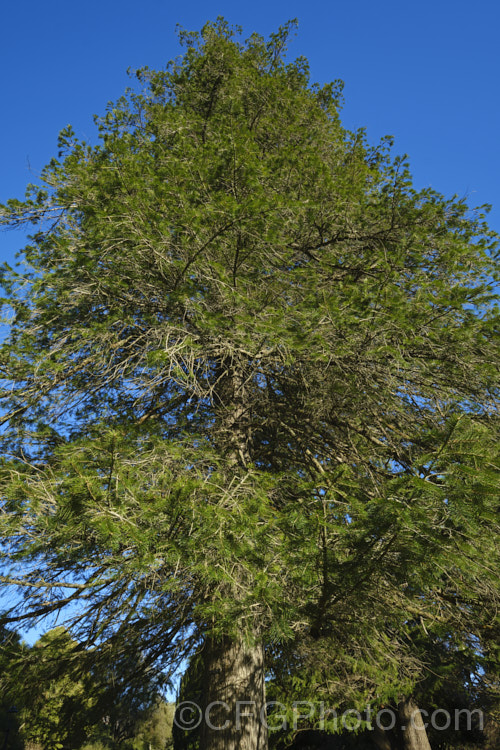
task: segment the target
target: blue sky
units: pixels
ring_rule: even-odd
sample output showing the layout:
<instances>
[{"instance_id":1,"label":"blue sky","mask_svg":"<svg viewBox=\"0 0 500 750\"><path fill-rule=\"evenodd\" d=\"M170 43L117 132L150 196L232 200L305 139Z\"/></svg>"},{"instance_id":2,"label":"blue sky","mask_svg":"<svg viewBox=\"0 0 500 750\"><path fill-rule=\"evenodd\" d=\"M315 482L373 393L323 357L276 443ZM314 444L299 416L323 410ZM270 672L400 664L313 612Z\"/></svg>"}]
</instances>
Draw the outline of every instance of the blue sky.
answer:
<instances>
[{"instance_id":1,"label":"blue sky","mask_svg":"<svg viewBox=\"0 0 500 750\"><path fill-rule=\"evenodd\" d=\"M190 0L180 3L169 0L86 0L83 4L51 0L21 0L3 6L0 39L3 115L0 119L0 203L11 197L22 197L27 183L36 182L43 166L56 154L57 132L70 123L81 138L96 142L92 114L102 114L108 101L118 98L130 82L125 70L145 65L158 69L179 53L175 28L178 23L188 30L199 29L204 22L222 14L232 23L242 25L247 37L254 31L267 35L291 17L299 17L299 31L290 48L290 56L305 55L310 61L312 81L323 82L338 78L345 80L344 124L351 129L364 126L372 143L387 133L395 136L395 153L408 153L417 187L430 186L448 195L468 196L469 204L493 203L490 226L500 232L500 120L498 32L500 25L500 6L496 0L454 1L355 0L350 2L258 0L243 3ZM22 234L0 232L0 260L10 260L23 243Z\"/></svg>"},{"instance_id":2,"label":"blue sky","mask_svg":"<svg viewBox=\"0 0 500 750\"><path fill-rule=\"evenodd\" d=\"M0 64L4 113L0 121L0 203L11 197L22 197L27 182L36 182L41 169L55 153L57 133L70 122L80 137L95 140L92 114L102 114L108 101L118 98L128 84L126 69L148 65L156 69L179 52L175 28L177 23L190 30L200 28L205 21L223 14L230 22L242 25L247 36L254 30L266 35L290 18L299 17L299 31L289 50L292 56L305 55L310 60L312 80L322 82L341 77L345 82L344 124L351 128L366 126L370 140L375 141L385 134L395 135L395 152L408 153L417 187L430 185L446 194L467 195L471 204L492 203L495 207L490 217L490 226L500 232L500 203L498 179L500 172L500 121L498 31L500 24L500 6L496 0L422 0L418 3L401 0L359 0L352 2L257 0L244 3L191 0L181 3L168 0L87 0L84 4L50 0L23 0L4 5L0 35ZM0 257L7 259L22 242L19 234L0 234Z\"/></svg>"}]
</instances>

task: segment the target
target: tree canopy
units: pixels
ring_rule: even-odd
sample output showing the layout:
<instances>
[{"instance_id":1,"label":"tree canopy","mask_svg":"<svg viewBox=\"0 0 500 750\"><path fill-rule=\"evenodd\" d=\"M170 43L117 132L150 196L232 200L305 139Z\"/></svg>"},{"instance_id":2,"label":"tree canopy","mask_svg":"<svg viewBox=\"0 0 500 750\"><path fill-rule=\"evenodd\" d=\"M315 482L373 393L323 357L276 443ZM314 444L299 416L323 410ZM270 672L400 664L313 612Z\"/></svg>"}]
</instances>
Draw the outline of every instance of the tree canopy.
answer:
<instances>
[{"instance_id":1,"label":"tree canopy","mask_svg":"<svg viewBox=\"0 0 500 750\"><path fill-rule=\"evenodd\" d=\"M63 609L97 654L140 652L144 668L173 669L203 644L238 643L279 652L306 669L308 652L329 648L328 675L320 676L321 691L366 699L410 691L423 668L408 631L440 623L461 632L474 632L499 602L495 569L498 498L498 311L495 284L496 236L486 226L483 209L470 210L464 200L413 187L406 157L392 157L390 138L370 147L362 130L353 134L340 125L341 84L311 85L306 59L286 62L285 51L293 21L266 40L255 33L244 43L222 18L195 33L181 32L186 54L162 71L139 70L138 84L98 119L98 145L81 142L69 127L59 135L59 156L44 169L41 186L30 186L25 201L11 200L1 209L4 225L34 227L19 270L4 267L5 306L11 327L0 351L3 420L1 485L4 582L20 591L20 604L3 618L33 621Z\"/></svg>"},{"instance_id":2,"label":"tree canopy","mask_svg":"<svg viewBox=\"0 0 500 750\"><path fill-rule=\"evenodd\" d=\"M17 750L117 750L122 747L131 750L163 750L171 744L173 705L162 701L156 680L144 681L139 691L136 686L129 690L130 670L122 671L122 665L118 663L106 672L90 666L88 670L74 669L74 655L81 649L64 627L59 626L43 634L31 648L21 641L15 632L3 630L0 645L1 672L0 677L0 727L2 747Z\"/></svg>"}]
</instances>

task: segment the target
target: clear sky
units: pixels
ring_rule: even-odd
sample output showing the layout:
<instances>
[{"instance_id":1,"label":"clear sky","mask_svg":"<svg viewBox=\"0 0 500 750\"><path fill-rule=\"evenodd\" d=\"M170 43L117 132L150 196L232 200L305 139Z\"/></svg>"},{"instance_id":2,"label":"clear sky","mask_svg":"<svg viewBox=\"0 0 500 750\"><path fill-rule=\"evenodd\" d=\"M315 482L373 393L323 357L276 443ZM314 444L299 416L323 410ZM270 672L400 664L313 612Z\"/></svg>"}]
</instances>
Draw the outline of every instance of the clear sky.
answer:
<instances>
[{"instance_id":1,"label":"clear sky","mask_svg":"<svg viewBox=\"0 0 500 750\"><path fill-rule=\"evenodd\" d=\"M20 0L3 4L0 31L0 63L3 113L0 119L0 203L11 197L22 197L27 182L36 182L43 166L56 154L57 132L70 123L80 137L96 142L92 114L102 114L108 101L118 98L129 83L125 70L145 66L160 68L179 53L175 28L177 23L191 31L220 15L243 27L246 37L254 31L267 35L291 17L299 17L299 31L290 48L290 56L306 55L310 62L312 80L320 83L339 78L345 80L344 124L351 129L364 126L372 143L387 133L395 136L395 153L408 153L417 188L429 185L447 195L468 196L469 204L493 203L490 225L500 233L500 100L499 96L500 64L499 46L500 6L497 0L419 0L350 0L277 0L237 2L206 0L133 0L86 0L82 3L54 0ZM9 260L23 244L21 233L0 233L0 260Z\"/></svg>"},{"instance_id":2,"label":"clear sky","mask_svg":"<svg viewBox=\"0 0 500 750\"><path fill-rule=\"evenodd\" d=\"M500 90L500 58L499 51L500 5L497 0L421 0L415 3L402 0L307 0L234 2L207 0L133 0L86 0L82 4L52 0L20 0L3 4L0 35L0 60L3 112L0 122L0 203L11 197L23 197L26 183L35 182L41 169L55 153L57 133L71 123L79 136L95 141L92 114L102 114L108 101L118 98L128 84L126 69L147 65L157 69L179 53L175 29L177 22L190 31L221 15L242 26L247 36L254 31L267 35L291 17L299 17L299 32L290 49L291 56L305 55L310 60L312 81L323 82L341 77L345 82L344 124L351 128L365 126L372 142L387 134L395 135L395 152L408 153L417 187L430 186L446 194L467 195L471 204L493 203L490 226L500 232ZM22 241L18 234L0 234L0 256L7 258Z\"/></svg>"}]
</instances>

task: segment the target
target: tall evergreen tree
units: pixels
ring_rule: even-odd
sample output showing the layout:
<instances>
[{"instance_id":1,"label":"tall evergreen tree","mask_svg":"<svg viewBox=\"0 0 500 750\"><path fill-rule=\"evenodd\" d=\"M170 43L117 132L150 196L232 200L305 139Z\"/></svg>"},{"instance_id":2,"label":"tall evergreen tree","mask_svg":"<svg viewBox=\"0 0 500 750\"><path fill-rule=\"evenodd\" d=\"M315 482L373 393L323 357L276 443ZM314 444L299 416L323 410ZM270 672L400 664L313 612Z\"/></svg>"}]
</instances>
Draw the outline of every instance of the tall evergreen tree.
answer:
<instances>
[{"instance_id":1,"label":"tall evergreen tree","mask_svg":"<svg viewBox=\"0 0 500 750\"><path fill-rule=\"evenodd\" d=\"M470 609L452 602L455 582L470 597L478 580L492 601L497 594L494 572L483 563L498 522L493 514L497 330L493 283L495 238L480 211L470 212L464 201L413 188L405 158L391 158L388 139L371 149L362 132L349 133L340 125L341 84L310 85L306 60L283 60L291 22L266 41L254 33L246 43L220 18L197 33L181 33L186 54L163 71L139 70L140 93L130 91L99 120L99 145L78 141L70 128L60 134L60 153L43 172L43 186L30 188L25 201L12 200L2 210L4 224L35 226L20 270L3 269L10 332L1 349L4 460L1 469L4 582L20 588L20 606L4 618L35 620L64 609L99 654L141 652L143 668L172 668L202 644L204 706L218 702L201 732L203 748L266 748L263 648L270 643L291 644L297 659L307 642L337 644L340 668L330 681L340 685L354 663L356 678L349 686L358 698L390 690L407 694L419 669L403 632L409 617L471 620ZM246 714L237 722L236 701L253 702Z\"/></svg>"}]
</instances>

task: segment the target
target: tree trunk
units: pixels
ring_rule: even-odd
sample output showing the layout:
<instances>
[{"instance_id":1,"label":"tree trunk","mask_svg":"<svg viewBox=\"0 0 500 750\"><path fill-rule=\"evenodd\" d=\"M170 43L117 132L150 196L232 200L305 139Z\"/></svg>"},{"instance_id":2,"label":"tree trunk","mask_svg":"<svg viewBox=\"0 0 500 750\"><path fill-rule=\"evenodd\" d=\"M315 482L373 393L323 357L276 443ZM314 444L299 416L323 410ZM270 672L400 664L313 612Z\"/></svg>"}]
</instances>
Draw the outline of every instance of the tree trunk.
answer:
<instances>
[{"instance_id":1,"label":"tree trunk","mask_svg":"<svg viewBox=\"0 0 500 750\"><path fill-rule=\"evenodd\" d=\"M268 739L266 713L264 670L264 652L261 644L252 646L246 645L242 639L223 636L216 638L208 635L203 648L202 707L202 720L200 728L200 750L267 750ZM216 440L220 453L224 458L224 466L229 486L236 475L245 473L252 461L249 449L250 430L244 366L231 352L218 363L216 385L213 398L217 409L217 423ZM231 599L238 594L227 588L224 592L224 598ZM259 623L254 623L256 633Z\"/></svg>"},{"instance_id":2,"label":"tree trunk","mask_svg":"<svg viewBox=\"0 0 500 750\"><path fill-rule=\"evenodd\" d=\"M218 641L208 639L203 649L204 667L202 693L203 699L200 750L267 750L267 732L263 649L261 645L249 646L240 641L234 641L224 638Z\"/></svg>"},{"instance_id":3,"label":"tree trunk","mask_svg":"<svg viewBox=\"0 0 500 750\"><path fill-rule=\"evenodd\" d=\"M401 725L401 730L403 738L405 750L431 750L424 723L422 716L418 707L414 700L410 698L403 698L398 705L398 709Z\"/></svg>"}]
</instances>

